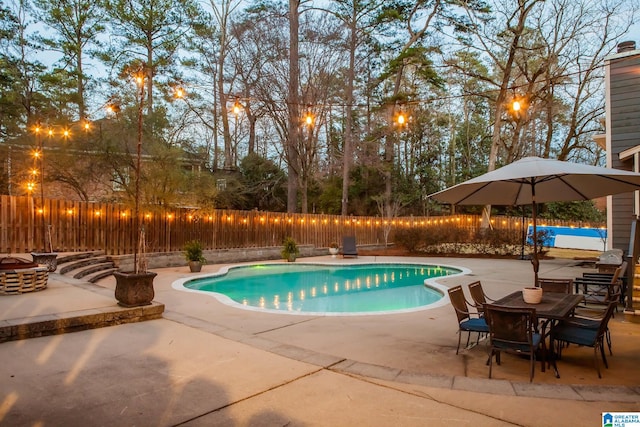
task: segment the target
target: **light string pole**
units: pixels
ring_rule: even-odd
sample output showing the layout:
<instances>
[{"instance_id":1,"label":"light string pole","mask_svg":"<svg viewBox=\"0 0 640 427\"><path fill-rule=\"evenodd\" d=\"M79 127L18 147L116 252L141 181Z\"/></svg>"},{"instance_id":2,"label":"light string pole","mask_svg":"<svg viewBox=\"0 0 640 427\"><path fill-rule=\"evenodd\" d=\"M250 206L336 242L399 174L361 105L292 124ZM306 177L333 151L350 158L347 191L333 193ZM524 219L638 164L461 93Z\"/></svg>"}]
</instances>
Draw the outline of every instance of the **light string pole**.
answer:
<instances>
[{"instance_id":1,"label":"light string pole","mask_svg":"<svg viewBox=\"0 0 640 427\"><path fill-rule=\"evenodd\" d=\"M144 72L145 68L143 64L135 78L138 88L137 92L138 96L137 141L137 151L135 185L134 220L134 226L137 233L138 240L134 249L134 273L138 274L140 271L138 260L139 254L143 250L140 246L144 244L144 240L143 235L144 231L141 224L139 216L140 183L141 167L142 146L143 126L143 110L145 90L144 89L145 83Z\"/></svg>"},{"instance_id":2,"label":"light string pole","mask_svg":"<svg viewBox=\"0 0 640 427\"><path fill-rule=\"evenodd\" d=\"M34 166L30 173L31 178L27 185L27 190L29 193L34 192L37 186L39 185L40 200L39 207L35 212L40 215L40 226L42 229L43 248L43 253L48 254L53 253L53 242L51 234L51 224L47 224L46 217L48 213L45 209L44 186L44 177L45 173L44 164L44 138L48 138L48 144L52 149L53 136L58 135L62 141L67 142L72 138L72 124L60 126L62 129L58 131L53 130L58 125L47 124L45 129L40 121L37 121L33 129L35 136L35 148L33 152L34 162ZM88 120L84 119L77 123L82 126L85 136L90 132L91 126Z\"/></svg>"},{"instance_id":3,"label":"light string pole","mask_svg":"<svg viewBox=\"0 0 640 427\"><path fill-rule=\"evenodd\" d=\"M45 219L44 198L44 165L43 140L41 136L41 126L39 122L35 126L36 144L37 147L34 156L37 163L36 167L39 169L40 191L40 203L41 225L43 239L43 252L52 252L52 243L47 228ZM49 131L49 138L53 134L51 128Z\"/></svg>"}]
</instances>

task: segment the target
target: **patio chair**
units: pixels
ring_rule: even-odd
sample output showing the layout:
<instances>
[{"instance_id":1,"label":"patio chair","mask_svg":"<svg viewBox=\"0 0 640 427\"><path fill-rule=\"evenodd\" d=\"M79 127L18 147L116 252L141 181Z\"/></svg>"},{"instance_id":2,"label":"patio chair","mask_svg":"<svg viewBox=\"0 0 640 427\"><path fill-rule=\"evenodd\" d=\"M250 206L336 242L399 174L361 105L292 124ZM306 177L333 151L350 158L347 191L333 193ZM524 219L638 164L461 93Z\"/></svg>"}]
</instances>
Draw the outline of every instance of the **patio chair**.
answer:
<instances>
[{"instance_id":1,"label":"patio chair","mask_svg":"<svg viewBox=\"0 0 640 427\"><path fill-rule=\"evenodd\" d=\"M470 295L473 301L472 307L473 305L480 314L481 317L484 316L484 305L488 303L492 303L495 301L487 296L483 290L482 285L480 281L476 281L468 285Z\"/></svg>"},{"instance_id":2,"label":"patio chair","mask_svg":"<svg viewBox=\"0 0 640 427\"><path fill-rule=\"evenodd\" d=\"M473 313L469 311L469 305L465 297L461 286L456 286L448 290L449 298L456 313L459 328L458 333L458 343L456 351L456 354L458 354L461 341L462 332L467 332L468 334L466 347L468 347L470 339L471 333L474 332L478 334L478 343L480 335L489 333L488 325L484 319L480 317L478 313Z\"/></svg>"},{"instance_id":3,"label":"patio chair","mask_svg":"<svg viewBox=\"0 0 640 427\"><path fill-rule=\"evenodd\" d=\"M620 301L624 306L625 301L628 278L627 277L627 272L628 262L624 261L620 266L619 278L621 282L621 294ZM589 272L583 273L582 277L586 279L590 279L606 281L611 281L615 273L615 269L613 272Z\"/></svg>"},{"instance_id":4,"label":"patio chair","mask_svg":"<svg viewBox=\"0 0 640 427\"><path fill-rule=\"evenodd\" d=\"M566 319L561 322L564 324L568 324L584 328L589 329L597 330L600 326L602 319L606 313L607 309L606 309L599 314L601 315L596 314L591 316L583 314L575 314ZM605 332L605 338L610 355L612 355L612 344L610 330L607 324Z\"/></svg>"},{"instance_id":5,"label":"patio chair","mask_svg":"<svg viewBox=\"0 0 640 427\"><path fill-rule=\"evenodd\" d=\"M623 266L619 266L615 271L613 275L609 278L599 278L579 277L574 280L576 294L580 291L585 295L585 304L590 304L608 305L615 297L620 302L622 291L622 282L620 278Z\"/></svg>"},{"instance_id":6,"label":"patio chair","mask_svg":"<svg viewBox=\"0 0 640 427\"><path fill-rule=\"evenodd\" d=\"M537 321L535 308L516 308L506 307L490 304L486 304L485 309L485 318L489 326L490 348L489 379L492 375L493 356L495 355L497 364L501 363L500 357L501 351L519 355L528 355L530 362L530 383L534 378L536 351L541 348L541 358L542 370L544 367L546 350L543 337L535 331Z\"/></svg>"},{"instance_id":7,"label":"patio chair","mask_svg":"<svg viewBox=\"0 0 640 427\"><path fill-rule=\"evenodd\" d=\"M343 258L347 256L358 257L358 255L355 236L344 236L343 239L343 243L342 252Z\"/></svg>"},{"instance_id":8,"label":"patio chair","mask_svg":"<svg viewBox=\"0 0 640 427\"><path fill-rule=\"evenodd\" d=\"M624 261L622 264L612 271L610 272L587 272L583 273L583 278L588 278L606 280L610 280L614 275L617 268L621 268L620 277L622 279L626 277L626 273L628 262Z\"/></svg>"},{"instance_id":9,"label":"patio chair","mask_svg":"<svg viewBox=\"0 0 640 427\"><path fill-rule=\"evenodd\" d=\"M550 292L570 294L572 290L573 279L565 279L543 278L539 278L538 282L538 286L543 289L543 292Z\"/></svg>"},{"instance_id":10,"label":"patio chair","mask_svg":"<svg viewBox=\"0 0 640 427\"><path fill-rule=\"evenodd\" d=\"M538 286L544 291L542 292L554 293L571 294L573 281L572 279L541 278L538 278ZM547 319L542 322L542 330L545 331L550 329L550 325L553 326L557 321Z\"/></svg>"},{"instance_id":11,"label":"patio chair","mask_svg":"<svg viewBox=\"0 0 640 427\"><path fill-rule=\"evenodd\" d=\"M569 322L563 323L552 329L551 334L551 343L552 349L555 342L558 341L558 352L559 356L562 346L559 344L564 343L568 344L572 343L581 346L593 347L594 351L594 364L599 378L602 378L599 366L597 354L599 349L605 366L608 370L608 365L605 354L603 342L605 338L609 320L610 320L616 307L616 302L610 302L604 316L600 320L597 328L580 326Z\"/></svg>"}]
</instances>

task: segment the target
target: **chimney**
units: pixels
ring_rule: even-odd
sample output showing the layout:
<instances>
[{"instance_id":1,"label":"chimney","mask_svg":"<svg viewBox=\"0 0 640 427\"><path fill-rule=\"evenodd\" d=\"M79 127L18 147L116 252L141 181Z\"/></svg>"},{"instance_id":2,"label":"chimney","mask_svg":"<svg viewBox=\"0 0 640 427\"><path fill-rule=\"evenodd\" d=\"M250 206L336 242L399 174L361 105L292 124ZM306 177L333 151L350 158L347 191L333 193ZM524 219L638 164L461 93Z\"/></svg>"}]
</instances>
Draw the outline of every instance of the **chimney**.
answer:
<instances>
[{"instance_id":1,"label":"chimney","mask_svg":"<svg viewBox=\"0 0 640 427\"><path fill-rule=\"evenodd\" d=\"M634 41L622 41L624 42L620 42L617 46L617 53L632 51L636 49L636 42Z\"/></svg>"}]
</instances>

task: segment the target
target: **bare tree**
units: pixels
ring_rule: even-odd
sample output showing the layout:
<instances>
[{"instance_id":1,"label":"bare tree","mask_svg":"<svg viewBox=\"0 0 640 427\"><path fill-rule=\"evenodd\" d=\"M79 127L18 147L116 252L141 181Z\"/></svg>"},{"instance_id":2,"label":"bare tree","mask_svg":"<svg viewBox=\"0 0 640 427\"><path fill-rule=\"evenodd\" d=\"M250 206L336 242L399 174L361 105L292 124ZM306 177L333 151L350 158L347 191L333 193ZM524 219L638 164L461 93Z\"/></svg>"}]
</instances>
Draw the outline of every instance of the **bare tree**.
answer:
<instances>
[{"instance_id":1,"label":"bare tree","mask_svg":"<svg viewBox=\"0 0 640 427\"><path fill-rule=\"evenodd\" d=\"M289 0L289 63L288 94L287 98L288 110L288 131L286 149L285 149L287 164L288 181L287 204L287 212L296 212L297 208L298 184L300 171L299 168L299 154L298 149L300 138L300 107L299 84L300 73L299 58L299 34L300 0Z\"/></svg>"},{"instance_id":2,"label":"bare tree","mask_svg":"<svg viewBox=\"0 0 640 427\"><path fill-rule=\"evenodd\" d=\"M383 7L378 1L338 0L333 3L332 13L345 25L347 33L346 46L349 58L346 78L344 140L342 163L342 188L341 213L344 217L349 213L349 195L351 164L353 159L354 133L356 126L354 120L355 89L357 65L356 60L359 47L364 43L369 32L378 24L377 17Z\"/></svg>"},{"instance_id":3,"label":"bare tree","mask_svg":"<svg viewBox=\"0 0 640 427\"><path fill-rule=\"evenodd\" d=\"M231 24L230 20L232 15L242 3L241 0L222 0L218 2L210 0L210 6L217 25L218 46L215 77L216 77L217 98L220 105L220 116L222 124L222 128L224 147L224 152L223 169L228 171L233 170L237 167L237 158L234 154L233 144L229 121L229 111L228 107L232 85L228 83L230 77L227 73L225 67L231 44L232 39L230 37Z\"/></svg>"}]
</instances>

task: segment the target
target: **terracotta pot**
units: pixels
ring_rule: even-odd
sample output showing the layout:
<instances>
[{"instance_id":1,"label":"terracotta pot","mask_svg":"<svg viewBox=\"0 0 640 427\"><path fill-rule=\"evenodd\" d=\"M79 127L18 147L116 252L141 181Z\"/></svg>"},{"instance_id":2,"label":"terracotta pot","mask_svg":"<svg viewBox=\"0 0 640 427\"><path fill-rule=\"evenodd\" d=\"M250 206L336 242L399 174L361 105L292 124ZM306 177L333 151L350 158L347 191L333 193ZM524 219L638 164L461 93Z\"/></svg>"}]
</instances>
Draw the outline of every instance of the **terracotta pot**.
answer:
<instances>
[{"instance_id":1,"label":"terracotta pot","mask_svg":"<svg viewBox=\"0 0 640 427\"><path fill-rule=\"evenodd\" d=\"M199 261L190 261L189 260L188 265L190 269L190 272L200 272L202 267L202 263Z\"/></svg>"},{"instance_id":2,"label":"terracotta pot","mask_svg":"<svg viewBox=\"0 0 640 427\"><path fill-rule=\"evenodd\" d=\"M153 281L157 274L153 272L134 273L132 272L122 272L116 271L114 275L116 279L115 297L119 305L126 307L133 307L150 305L155 295L153 285Z\"/></svg>"},{"instance_id":3,"label":"terracotta pot","mask_svg":"<svg viewBox=\"0 0 640 427\"><path fill-rule=\"evenodd\" d=\"M525 303L532 304L536 304L540 303L542 298L543 292L542 288L536 287L525 287L522 292L523 294L523 299Z\"/></svg>"}]
</instances>

